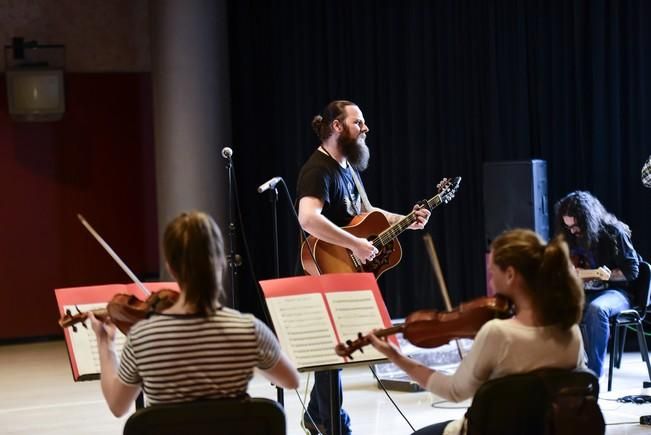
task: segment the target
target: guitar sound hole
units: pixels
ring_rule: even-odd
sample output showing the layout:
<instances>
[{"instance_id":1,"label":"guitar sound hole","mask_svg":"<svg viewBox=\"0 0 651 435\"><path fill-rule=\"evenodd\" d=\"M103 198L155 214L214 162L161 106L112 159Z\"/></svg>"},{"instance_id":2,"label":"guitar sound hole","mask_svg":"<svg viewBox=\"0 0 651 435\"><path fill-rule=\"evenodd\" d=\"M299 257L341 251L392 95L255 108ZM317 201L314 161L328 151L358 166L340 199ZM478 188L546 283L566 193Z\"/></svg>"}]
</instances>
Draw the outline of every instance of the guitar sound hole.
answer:
<instances>
[{"instance_id":1,"label":"guitar sound hole","mask_svg":"<svg viewBox=\"0 0 651 435\"><path fill-rule=\"evenodd\" d=\"M351 261L353 265L357 271L361 271L372 272L389 263L389 258L391 254L395 251L394 242L390 241L382 248L380 250L373 260L368 261L364 264L352 254L352 252L348 251Z\"/></svg>"},{"instance_id":2,"label":"guitar sound hole","mask_svg":"<svg viewBox=\"0 0 651 435\"><path fill-rule=\"evenodd\" d=\"M366 263L365 268L368 270L375 270L389 263L389 257L395 250L393 241L391 241L381 249L374 259Z\"/></svg>"}]
</instances>

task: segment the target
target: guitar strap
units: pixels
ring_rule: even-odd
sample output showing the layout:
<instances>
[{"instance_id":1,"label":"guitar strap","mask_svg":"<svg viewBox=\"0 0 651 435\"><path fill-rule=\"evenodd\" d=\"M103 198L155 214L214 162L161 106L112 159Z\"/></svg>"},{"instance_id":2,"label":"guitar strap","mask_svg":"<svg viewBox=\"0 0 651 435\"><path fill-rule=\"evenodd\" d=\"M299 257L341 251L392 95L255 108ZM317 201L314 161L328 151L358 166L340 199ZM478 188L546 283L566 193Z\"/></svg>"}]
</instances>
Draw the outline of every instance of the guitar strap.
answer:
<instances>
[{"instance_id":1,"label":"guitar strap","mask_svg":"<svg viewBox=\"0 0 651 435\"><path fill-rule=\"evenodd\" d=\"M372 207L369 201L356 169L348 162L348 167L350 168L350 172L354 181L360 196L362 207L362 212L368 212L372 211ZM319 149L336 161L332 155L322 146L319 146Z\"/></svg>"},{"instance_id":2,"label":"guitar strap","mask_svg":"<svg viewBox=\"0 0 651 435\"><path fill-rule=\"evenodd\" d=\"M368 199L367 195L356 170L351 166L350 166L352 177L354 181L361 198L362 206L362 211L367 212L372 211L372 207Z\"/></svg>"}]
</instances>

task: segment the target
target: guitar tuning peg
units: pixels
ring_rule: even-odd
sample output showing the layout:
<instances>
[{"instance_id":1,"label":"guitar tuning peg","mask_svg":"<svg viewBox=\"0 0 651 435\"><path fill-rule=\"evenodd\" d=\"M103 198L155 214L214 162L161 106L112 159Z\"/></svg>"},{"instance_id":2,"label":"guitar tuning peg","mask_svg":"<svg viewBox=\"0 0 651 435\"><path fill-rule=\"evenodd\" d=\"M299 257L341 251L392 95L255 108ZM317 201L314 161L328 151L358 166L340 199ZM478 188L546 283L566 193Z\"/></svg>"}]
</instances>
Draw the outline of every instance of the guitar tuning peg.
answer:
<instances>
[{"instance_id":1,"label":"guitar tuning peg","mask_svg":"<svg viewBox=\"0 0 651 435\"><path fill-rule=\"evenodd\" d=\"M72 329L75 334L78 330L76 326L74 325L72 325Z\"/></svg>"}]
</instances>

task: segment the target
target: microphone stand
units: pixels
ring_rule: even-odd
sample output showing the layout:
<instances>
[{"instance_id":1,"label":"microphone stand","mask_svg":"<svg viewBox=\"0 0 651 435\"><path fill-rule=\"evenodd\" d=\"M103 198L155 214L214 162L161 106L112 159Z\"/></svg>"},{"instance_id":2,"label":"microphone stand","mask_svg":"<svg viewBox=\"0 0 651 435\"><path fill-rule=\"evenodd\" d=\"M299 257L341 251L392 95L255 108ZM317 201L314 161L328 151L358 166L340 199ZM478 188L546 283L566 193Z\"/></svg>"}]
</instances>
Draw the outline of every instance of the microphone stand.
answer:
<instances>
[{"instance_id":1,"label":"microphone stand","mask_svg":"<svg viewBox=\"0 0 651 435\"><path fill-rule=\"evenodd\" d=\"M293 215L298 225L300 235L303 242L308 246L308 250L319 275L321 274L321 270L312 251L309 247L306 234L300 226L300 222L292 201L287 185L282 177L276 177L261 185L258 189L258 193L262 193L265 190L270 190L270 200L272 204L272 215L274 255L274 273L276 278L280 278L279 261L278 223L277 214L278 191L276 187L278 183L282 183L286 195ZM332 390L330 395L335 398L330 404L332 409L339 409L341 406L338 394L332 394ZM277 399L280 404L284 406L284 390L277 386ZM340 423L338 414L336 424L332 423L335 431L332 435L340 435L341 431L339 424ZM337 378L331 375L331 390L333 387L333 383L338 389ZM314 425L314 421L308 412L309 418ZM307 408L304 408L307 413Z\"/></svg>"},{"instance_id":2,"label":"microphone stand","mask_svg":"<svg viewBox=\"0 0 651 435\"><path fill-rule=\"evenodd\" d=\"M328 370L330 401L329 405L330 409L330 420L332 431L331 435L342 435L341 422L339 412L341 408L341 399L339 396L339 379L336 370ZM303 242L307 247L309 253L316 268L318 275L322 275L322 271L308 242L306 234L300 225L300 221L295 209L287 185L281 177L278 182L282 184L288 200L293 215L298 225L300 235ZM278 263L277 238L277 226L274 231L274 244L276 251L276 268ZM313 424L315 423L311 415L307 414ZM276 218L274 217L274 225L276 225ZM301 250L299 246L299 255L301 255ZM274 207L274 214L275 216L275 205Z\"/></svg>"},{"instance_id":3,"label":"microphone stand","mask_svg":"<svg viewBox=\"0 0 651 435\"><path fill-rule=\"evenodd\" d=\"M272 225L273 243L274 273L275 278L280 278L279 261L279 252L278 229L277 209L278 195L277 187L269 188L269 199L272 205ZM283 388L277 386L277 400L280 405L284 407L284 392Z\"/></svg>"},{"instance_id":4,"label":"microphone stand","mask_svg":"<svg viewBox=\"0 0 651 435\"><path fill-rule=\"evenodd\" d=\"M232 306L232 308L237 309L236 289L238 270L242 263L241 256L235 253L236 226L233 219L233 202L234 196L233 187L234 168L232 162L232 155L224 156L227 160L226 167L228 171L228 187L229 191L228 212L229 224L228 222L229 242L229 254L227 254L228 264L230 272L231 290L230 298Z\"/></svg>"}]
</instances>

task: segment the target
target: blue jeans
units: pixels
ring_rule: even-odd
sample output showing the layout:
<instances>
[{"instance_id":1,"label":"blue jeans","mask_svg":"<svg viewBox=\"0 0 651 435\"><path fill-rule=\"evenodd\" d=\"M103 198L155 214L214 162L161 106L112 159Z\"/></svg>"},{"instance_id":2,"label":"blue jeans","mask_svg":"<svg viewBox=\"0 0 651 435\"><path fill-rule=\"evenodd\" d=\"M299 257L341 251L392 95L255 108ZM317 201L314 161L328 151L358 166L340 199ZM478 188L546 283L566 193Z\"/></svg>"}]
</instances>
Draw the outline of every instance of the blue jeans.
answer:
<instances>
[{"instance_id":1,"label":"blue jeans","mask_svg":"<svg viewBox=\"0 0 651 435\"><path fill-rule=\"evenodd\" d=\"M630 302L628 297L622 290L608 289L597 291L586 291L585 296L585 304L581 326L585 348L588 360L587 362L588 368L595 372L598 377L602 376L603 368L603 364L605 359L610 331L610 326L609 319L622 311L630 308Z\"/></svg>"},{"instance_id":2,"label":"blue jeans","mask_svg":"<svg viewBox=\"0 0 651 435\"><path fill-rule=\"evenodd\" d=\"M330 384L329 371L319 371L314 373L314 385L312 389L308 406L308 411L316 424L324 426L328 434L332 433L330 421ZM341 435L351 435L350 422L350 418L347 412L341 407L339 412L341 423ZM340 404L342 401L341 369L333 371L336 375L338 379L338 391Z\"/></svg>"}]
</instances>

